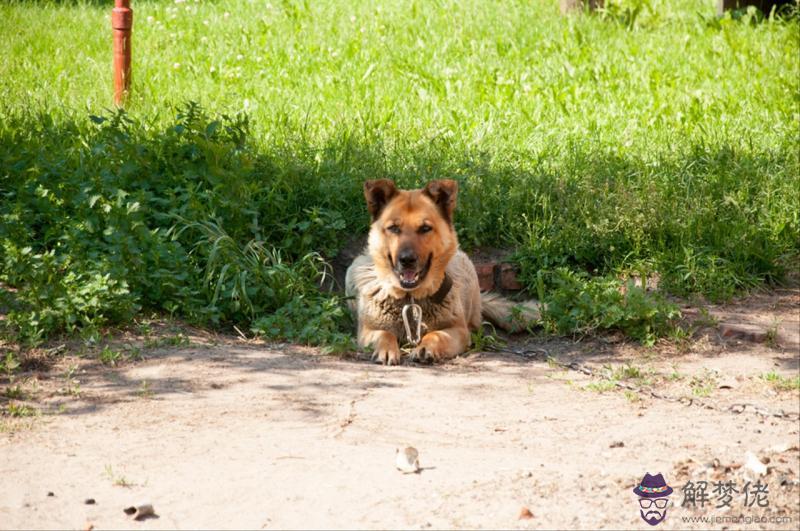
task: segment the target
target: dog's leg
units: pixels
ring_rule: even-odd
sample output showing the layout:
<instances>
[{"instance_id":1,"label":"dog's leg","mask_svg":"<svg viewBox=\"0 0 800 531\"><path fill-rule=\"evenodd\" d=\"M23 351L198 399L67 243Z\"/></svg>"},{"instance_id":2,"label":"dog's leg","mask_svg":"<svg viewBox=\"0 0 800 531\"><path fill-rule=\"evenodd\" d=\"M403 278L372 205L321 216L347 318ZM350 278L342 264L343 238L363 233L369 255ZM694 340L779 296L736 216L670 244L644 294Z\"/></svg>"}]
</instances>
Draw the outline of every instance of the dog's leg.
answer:
<instances>
[{"instance_id":1,"label":"dog's leg","mask_svg":"<svg viewBox=\"0 0 800 531\"><path fill-rule=\"evenodd\" d=\"M362 347L372 346L373 350L373 360L389 365L394 365L399 364L401 356L397 338L393 333L382 330L374 330L362 325L359 335L358 343Z\"/></svg>"},{"instance_id":2,"label":"dog's leg","mask_svg":"<svg viewBox=\"0 0 800 531\"><path fill-rule=\"evenodd\" d=\"M425 335L418 346L411 352L411 359L431 360L436 362L451 359L466 351L470 342L470 334L465 322L453 327L440 330L433 331Z\"/></svg>"}]
</instances>

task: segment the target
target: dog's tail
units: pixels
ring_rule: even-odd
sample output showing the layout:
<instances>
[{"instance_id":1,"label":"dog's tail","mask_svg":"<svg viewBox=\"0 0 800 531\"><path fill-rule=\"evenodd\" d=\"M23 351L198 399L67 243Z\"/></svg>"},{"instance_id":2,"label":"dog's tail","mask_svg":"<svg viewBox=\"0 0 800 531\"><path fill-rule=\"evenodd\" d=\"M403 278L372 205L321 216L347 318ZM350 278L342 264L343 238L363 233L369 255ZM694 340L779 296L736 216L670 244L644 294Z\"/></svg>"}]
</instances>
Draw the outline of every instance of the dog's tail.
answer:
<instances>
[{"instance_id":1,"label":"dog's tail","mask_svg":"<svg viewBox=\"0 0 800 531\"><path fill-rule=\"evenodd\" d=\"M508 332L518 332L531 327L540 319L541 314L539 302L534 300L519 302L512 301L496 293L481 293L481 312L484 319Z\"/></svg>"}]
</instances>

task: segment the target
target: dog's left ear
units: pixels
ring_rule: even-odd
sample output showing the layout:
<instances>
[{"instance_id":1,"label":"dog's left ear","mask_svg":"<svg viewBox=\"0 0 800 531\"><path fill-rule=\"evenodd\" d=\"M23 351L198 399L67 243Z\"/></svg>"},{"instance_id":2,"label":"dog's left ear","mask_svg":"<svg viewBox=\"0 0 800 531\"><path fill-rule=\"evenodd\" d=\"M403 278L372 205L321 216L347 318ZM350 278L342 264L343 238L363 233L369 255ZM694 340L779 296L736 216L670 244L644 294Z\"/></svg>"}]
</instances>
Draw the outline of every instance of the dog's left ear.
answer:
<instances>
[{"instance_id":1,"label":"dog's left ear","mask_svg":"<svg viewBox=\"0 0 800 531\"><path fill-rule=\"evenodd\" d=\"M453 213L455 209L458 189L458 185L457 181L449 179L430 181L424 189L423 193L433 200L439 209L443 217L450 223L452 223L453 217Z\"/></svg>"}]
</instances>

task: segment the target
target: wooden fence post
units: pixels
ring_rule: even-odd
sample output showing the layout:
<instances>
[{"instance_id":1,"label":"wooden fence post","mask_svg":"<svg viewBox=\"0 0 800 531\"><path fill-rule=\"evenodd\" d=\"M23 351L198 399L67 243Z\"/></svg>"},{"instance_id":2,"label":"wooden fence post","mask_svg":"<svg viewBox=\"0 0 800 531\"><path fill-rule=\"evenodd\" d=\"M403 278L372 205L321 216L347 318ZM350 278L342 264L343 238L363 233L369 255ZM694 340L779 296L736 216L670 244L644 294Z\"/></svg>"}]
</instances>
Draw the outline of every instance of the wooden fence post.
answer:
<instances>
[{"instance_id":1,"label":"wooden fence post","mask_svg":"<svg viewBox=\"0 0 800 531\"><path fill-rule=\"evenodd\" d=\"M113 50L114 58L114 103L118 106L123 106L130 90L131 78L131 33L133 22L133 12L130 8L130 0L115 0L115 6L112 11Z\"/></svg>"}]
</instances>

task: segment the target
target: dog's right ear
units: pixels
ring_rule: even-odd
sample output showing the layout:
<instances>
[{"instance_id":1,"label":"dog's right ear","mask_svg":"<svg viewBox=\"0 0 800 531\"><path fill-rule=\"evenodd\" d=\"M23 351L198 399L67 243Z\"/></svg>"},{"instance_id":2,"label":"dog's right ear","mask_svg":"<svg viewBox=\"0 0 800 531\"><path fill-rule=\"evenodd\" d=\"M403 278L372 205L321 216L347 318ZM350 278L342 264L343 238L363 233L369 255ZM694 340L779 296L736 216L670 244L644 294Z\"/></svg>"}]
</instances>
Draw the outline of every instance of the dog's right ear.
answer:
<instances>
[{"instance_id":1,"label":"dog's right ear","mask_svg":"<svg viewBox=\"0 0 800 531\"><path fill-rule=\"evenodd\" d=\"M369 180L364 183L364 193L371 218L373 222L379 217L384 208L388 203L398 192L394 182L388 179L380 179L376 180Z\"/></svg>"}]
</instances>

